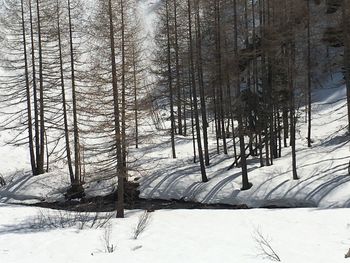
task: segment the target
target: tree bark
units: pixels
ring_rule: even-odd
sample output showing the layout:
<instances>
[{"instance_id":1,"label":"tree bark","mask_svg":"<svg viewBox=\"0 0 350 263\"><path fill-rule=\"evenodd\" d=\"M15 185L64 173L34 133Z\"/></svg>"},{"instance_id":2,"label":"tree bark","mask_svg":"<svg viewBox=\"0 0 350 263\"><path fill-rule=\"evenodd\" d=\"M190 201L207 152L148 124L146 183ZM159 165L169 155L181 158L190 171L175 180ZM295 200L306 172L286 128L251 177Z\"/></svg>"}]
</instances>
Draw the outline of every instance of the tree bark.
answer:
<instances>
[{"instance_id":1,"label":"tree bark","mask_svg":"<svg viewBox=\"0 0 350 263\"><path fill-rule=\"evenodd\" d=\"M42 174L45 172L44 167L45 135L45 131L44 108L44 96L43 73L43 66L42 43L41 26L40 7L40 0L37 0L37 13L38 35L38 41L39 63L39 102L40 108L39 106L40 124L40 135L39 146L40 144L39 151L39 156L37 159L37 172L38 174Z\"/></svg>"},{"instance_id":2,"label":"tree bark","mask_svg":"<svg viewBox=\"0 0 350 263\"><path fill-rule=\"evenodd\" d=\"M199 8L199 0L197 0L196 5L196 29L197 35L196 33L197 53L197 62L198 80L200 96L201 113L202 117L203 143L204 149L205 165L208 166L210 165L209 153L208 140L208 122L207 117L206 106L204 86L203 65L202 47L202 43L201 22Z\"/></svg>"},{"instance_id":3,"label":"tree bark","mask_svg":"<svg viewBox=\"0 0 350 263\"><path fill-rule=\"evenodd\" d=\"M75 63L73 43L72 18L71 20L71 0L68 0L68 15L69 31L70 47L71 69L71 76L72 94L73 116L73 120L74 154L74 160L75 158L74 165L75 169L74 174L74 182L73 184L75 187L80 186L81 182L80 181L80 151L79 134L77 114L77 105L76 94L75 71Z\"/></svg>"},{"instance_id":4,"label":"tree bark","mask_svg":"<svg viewBox=\"0 0 350 263\"><path fill-rule=\"evenodd\" d=\"M308 120L308 133L307 135L308 147L311 147L312 142L311 138L312 124L312 115L311 117L312 111L311 113L312 105L311 82L311 41L310 30L311 32L310 23L311 16L310 7L310 1L307 1L307 8L308 12L307 19L307 100L308 106L307 104Z\"/></svg>"},{"instance_id":5,"label":"tree bark","mask_svg":"<svg viewBox=\"0 0 350 263\"><path fill-rule=\"evenodd\" d=\"M73 173L71 154L69 132L68 126L67 109L66 97L65 92L64 71L63 67L62 46L61 35L60 16L59 1L57 0L56 4L57 6L57 33L58 41L59 55L60 73L61 89L62 95L63 117L64 123L65 145L66 146L67 160L70 178L71 184L74 184L74 171Z\"/></svg>"},{"instance_id":6,"label":"tree bark","mask_svg":"<svg viewBox=\"0 0 350 263\"><path fill-rule=\"evenodd\" d=\"M193 50L192 29L192 15L191 13L192 9L191 4L191 0L187 0L188 8L188 24L189 30L188 28L189 38L189 47L190 63L191 81L192 85L193 101L194 108L195 122L197 139L198 153L200 164L202 180L202 182L208 182L208 177L207 179L203 153L200 129L199 117L198 108L197 94L196 87L195 74L193 54Z\"/></svg>"},{"instance_id":7,"label":"tree bark","mask_svg":"<svg viewBox=\"0 0 350 263\"><path fill-rule=\"evenodd\" d=\"M32 116L31 101L30 87L29 80L28 62L27 49L26 34L25 30L24 9L24 5L23 0L21 0L21 13L23 41L23 51L25 67L25 72L26 94L27 110L28 134L28 138L29 148L30 158L32 173L34 176L36 173L36 163L34 151L33 138Z\"/></svg>"},{"instance_id":8,"label":"tree bark","mask_svg":"<svg viewBox=\"0 0 350 263\"><path fill-rule=\"evenodd\" d=\"M170 106L171 132L171 136L172 156L174 158L176 158L175 143L175 122L174 109L173 88L172 82L173 82L171 66L171 50L170 35L169 6L168 0L166 0L166 21L167 41L167 52L168 72L168 78L169 92L170 98L169 96L170 102Z\"/></svg>"},{"instance_id":9,"label":"tree bark","mask_svg":"<svg viewBox=\"0 0 350 263\"><path fill-rule=\"evenodd\" d=\"M119 113L120 115L119 106L119 98L117 82L116 54L115 50L114 27L113 11L112 4L112 0L108 0L109 22L110 37L111 59L112 80L113 92L114 117L114 129L116 146L117 164L118 190L117 188L117 218L124 218L124 181L122 157L121 140L120 120Z\"/></svg>"},{"instance_id":10,"label":"tree bark","mask_svg":"<svg viewBox=\"0 0 350 263\"><path fill-rule=\"evenodd\" d=\"M246 190L250 189L251 185L251 183L249 183L246 159L245 150L245 146L243 129L242 110L237 108L238 112L238 129L240 144L241 165L242 173L242 190ZM234 54L236 62L235 71L236 69L236 78L235 82L236 86L236 94L240 99L240 75L238 65L238 31L237 0L233 0L234 10L234 35L235 33L234 40Z\"/></svg>"}]
</instances>

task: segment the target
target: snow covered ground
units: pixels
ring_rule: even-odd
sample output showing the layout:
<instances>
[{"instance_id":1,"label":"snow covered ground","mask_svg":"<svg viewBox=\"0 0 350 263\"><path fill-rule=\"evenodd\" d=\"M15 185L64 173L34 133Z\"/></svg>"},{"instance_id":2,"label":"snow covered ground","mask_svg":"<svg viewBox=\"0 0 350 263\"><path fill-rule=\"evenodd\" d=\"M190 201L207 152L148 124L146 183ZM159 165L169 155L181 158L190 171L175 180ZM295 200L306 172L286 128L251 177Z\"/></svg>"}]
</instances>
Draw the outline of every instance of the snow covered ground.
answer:
<instances>
[{"instance_id":1,"label":"snow covered ground","mask_svg":"<svg viewBox=\"0 0 350 263\"><path fill-rule=\"evenodd\" d=\"M249 191L240 191L241 185L240 167L228 170L233 161L233 150L229 150L229 155L215 154L215 138L211 139L211 164L207 171L209 179L209 183L201 183L199 164L194 164L192 156L193 152L191 138L178 136L176 143L177 159L171 159L171 151L169 139L169 135L164 134L157 142L143 144L136 154L140 153L139 169L142 175L141 184L141 196L145 198L180 199L209 203L245 204L251 207L258 207L274 205L281 206L299 206L328 208L333 207L350 207L350 178L348 174L348 163L350 158L349 143L347 132L347 111L344 86L336 86L328 89L316 90L313 95L313 124L312 134L313 144L312 148L308 148L306 139L307 127L304 121L304 108L299 109L299 120L297 134L297 163L299 180L293 181L291 168L291 151L290 147L282 149L282 158L275 160L273 166L261 168L258 158L250 159L248 168L249 178L253 185Z\"/></svg>"},{"instance_id":2,"label":"snow covered ground","mask_svg":"<svg viewBox=\"0 0 350 263\"><path fill-rule=\"evenodd\" d=\"M313 148L307 148L306 135L306 125L303 121L304 113L302 107L299 113L299 117L297 140L297 153L298 173L300 180L293 181L291 169L291 148L284 148L282 152L282 158L275 160L273 166L261 168L257 158L249 160L249 178L253 185L249 191L240 191L241 185L241 176L239 168L228 170L233 161L233 152L231 148L228 155L215 153L215 138L210 139L211 164L207 171L209 183L201 183L201 177L198 163L194 164L192 156L193 152L191 137L177 136L176 141L177 160L171 159L170 136L167 131L156 131L154 127L149 126L149 120L144 120L143 134L149 134L140 145L140 149L130 149L129 154L132 168L131 175L141 177L140 182L141 198L181 199L207 203L245 204L251 207L263 207L273 205L286 207L318 207L322 208L341 207L350 207L350 178L348 174L348 163L350 158L349 143L347 132L347 112L344 86L326 89L316 90L313 96L313 128L312 132ZM36 202L40 200L52 201L62 199L64 191L69 184L68 176L66 171L58 170L41 176L33 177L28 173L29 167L26 148L5 146L2 150L1 171L7 182L7 186L0 188L0 201L9 203L14 202ZM92 182L85 185L88 195L99 195L109 193L115 185L115 180L107 182Z\"/></svg>"},{"instance_id":3,"label":"snow covered ground","mask_svg":"<svg viewBox=\"0 0 350 263\"><path fill-rule=\"evenodd\" d=\"M48 220L38 220L40 214L49 218L49 214L57 215L58 212L45 209L7 205L2 204L0 208L0 254L1 262L12 263L37 263L45 262L56 263L67 262L71 263L82 262L86 263L91 262L168 263L191 262L195 263L216 262L272 262L262 256L256 239L259 231L268 241L283 262L297 263L324 262L347 262L344 256L350 246L350 209L340 209L323 210L315 209L285 209L267 210L263 209L239 210L164 210L151 213L148 224L137 240L133 239L134 230L142 211L128 211L125 219L111 219L105 227L97 229L93 228L78 229L79 224L65 228L51 228ZM115 251L107 254L104 239L106 229L110 234L110 245L114 245Z\"/></svg>"},{"instance_id":4,"label":"snow covered ground","mask_svg":"<svg viewBox=\"0 0 350 263\"><path fill-rule=\"evenodd\" d=\"M206 203L246 204L251 207L278 206L301 206L310 208L280 209L219 210L166 210L151 212L148 224L137 240L133 239L135 228L143 211L126 211L126 219L115 219L113 214L99 214L100 219L94 221L96 214L57 211L13 204L63 200L63 195L69 184L69 177L66 170L61 167L51 167L52 172L34 177L29 174L28 149L24 146L16 147L3 144L11 139L11 131L0 131L0 174L8 184L0 188L0 262L4 263L121 262L169 263L188 262L192 263L219 262L270 262L259 246L264 237L283 262L297 263L347 262L344 255L350 247L350 180L348 173L348 164L350 157L346 110L345 87L333 80L323 85L329 89L315 90L313 94L313 148L306 148L306 125L304 121L304 108L300 108L297 139L297 157L299 181L293 181L291 171L291 153L289 148L284 148L280 159L276 160L273 166L261 168L257 159L249 159L249 179L254 186L248 191L241 191L240 168L228 169L233 161L232 146L228 155L216 154L215 138L210 137L211 164L207 171L210 182L202 184L198 162L194 165L192 157L193 149L191 137L176 136L177 159L171 159L170 137L169 132L156 130L151 124L151 119L143 119L141 128L142 142L139 149L130 149L129 154L132 168L131 175L140 178L141 198L181 199ZM146 50L153 50L154 22L158 0L145 0L138 3L147 38L145 45ZM89 181L84 186L88 195L101 195L109 193L114 189L116 183L114 179L108 181ZM107 241L113 247L114 253L106 253ZM166 117L168 113L161 109L158 115Z\"/></svg>"},{"instance_id":5,"label":"snow covered ground","mask_svg":"<svg viewBox=\"0 0 350 263\"><path fill-rule=\"evenodd\" d=\"M140 178L141 198L181 199L206 203L246 204L251 207L276 206L301 206L310 208L280 209L218 210L166 210L151 212L148 224L137 240L133 239L135 228L143 211L126 211L126 219L114 219L113 214L100 214L101 219L91 228L96 214L64 212L12 204L63 200L63 195L69 184L69 177L66 170L61 167L51 167L53 172L34 177L29 174L28 150L25 146L17 147L1 144L0 173L8 184L0 188L0 262L4 263L119 262L171 263L186 262L194 263L217 262L269 262L259 247L259 233L266 239L283 262L297 263L347 262L344 255L350 247L350 180L348 173L348 163L350 158L349 137L347 130L345 87L333 80L323 85L329 89L315 90L313 94L313 148L306 148L306 125L304 121L304 108L300 108L297 139L297 157L299 181L293 181L291 170L291 153L289 148L284 148L280 159L276 160L273 166L261 168L257 159L249 159L249 179L254 186L248 191L241 191L240 168L228 169L234 160L232 146L228 155L216 154L215 138L210 137L211 164L207 171L210 182L202 184L198 162L194 165L192 157L193 149L191 137L176 136L177 159L171 159L170 136L167 130L157 131L149 119L143 119L141 128L142 140L139 149L130 149L131 175ZM153 23L158 0L139 1L140 11L148 38L145 48L152 49ZM115 186L115 180L88 182L85 186L87 195L103 195L111 192ZM11 131L0 131L0 142L11 140ZM106 253L106 238L114 249L113 253ZM166 117L168 113L161 109L158 115ZM112 216L108 222L102 218ZM101 223L106 223L100 228L95 227Z\"/></svg>"}]
</instances>

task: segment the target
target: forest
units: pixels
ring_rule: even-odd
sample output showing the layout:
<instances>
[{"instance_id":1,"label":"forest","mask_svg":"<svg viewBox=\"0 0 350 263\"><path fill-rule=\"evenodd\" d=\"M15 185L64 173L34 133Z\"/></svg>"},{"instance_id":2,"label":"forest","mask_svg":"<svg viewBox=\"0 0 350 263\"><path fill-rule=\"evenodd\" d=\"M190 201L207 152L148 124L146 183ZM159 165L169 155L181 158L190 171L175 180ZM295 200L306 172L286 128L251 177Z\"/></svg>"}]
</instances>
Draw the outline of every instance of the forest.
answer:
<instances>
[{"instance_id":1,"label":"forest","mask_svg":"<svg viewBox=\"0 0 350 263\"><path fill-rule=\"evenodd\" d=\"M119 253L119 259L126 259L131 252L125 248L118 252L119 241L133 251L146 249L147 242L163 242L150 236L142 245L132 245L119 236L117 247L110 243L113 225L122 224L122 231L131 226L129 221L112 221L115 217L138 221L133 233L133 239L146 235L148 228L154 227L154 233L165 230L160 226L166 221L181 220L185 212L191 219L182 234L207 235L195 228L196 217L203 213L203 218L215 217L215 223L223 227L212 240L223 238L227 223L224 218L235 218L234 210L242 220L263 222L251 230L259 251L253 259L243 259L238 262L284 261L260 227L266 227L274 235L279 235L263 218L268 218L278 224L283 223L268 214L269 209L282 218L296 216L302 222L295 225L326 242L328 231L317 237L307 222L314 220L317 226L323 226L322 217L341 222L342 228L329 230L343 240L341 245L330 245L316 261L341 262L350 246L349 237L344 237L347 214L350 206L350 160L349 143L350 121L350 1L344 0L60 0L0 0L0 160L0 210L18 216L16 209L51 209L64 212L40 212L33 224L9 225L0 221L0 235L38 229L71 227L77 223L103 229L104 248L108 253ZM216 246L206 260L202 261L187 249L181 256L189 256L188 261L181 260L178 253L168 257L170 262L213 262L213 256L224 255L223 263L233 259ZM317 262L309 256L316 242L303 253L286 251L286 245L278 247L291 262ZM162 255L157 257L148 250L149 260L131 256L133 262L162 262ZM295 238L288 226L294 222L289 219L280 226ZM70 262L96 262L74 255ZM166 254L171 244L165 240L160 250ZM237 229L251 229L241 222L235 222ZM341 259L334 260L334 250L340 250ZM313 209L327 209L321 214L313 215ZM130 215L131 211L141 214L138 219ZM243 243L251 242L252 237L247 237ZM201 251L200 242L194 251ZM103 219L98 213L108 213ZM177 229L167 235L176 235ZM245 249L250 245L239 244Z\"/></svg>"}]
</instances>

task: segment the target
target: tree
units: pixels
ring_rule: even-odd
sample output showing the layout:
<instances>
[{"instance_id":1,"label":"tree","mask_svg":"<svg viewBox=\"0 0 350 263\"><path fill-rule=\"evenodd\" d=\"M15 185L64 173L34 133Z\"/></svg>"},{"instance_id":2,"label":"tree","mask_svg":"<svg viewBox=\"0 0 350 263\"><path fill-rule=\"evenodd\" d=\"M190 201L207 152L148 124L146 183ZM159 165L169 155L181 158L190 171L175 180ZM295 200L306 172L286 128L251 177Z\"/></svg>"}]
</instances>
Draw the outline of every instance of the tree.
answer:
<instances>
[{"instance_id":1,"label":"tree","mask_svg":"<svg viewBox=\"0 0 350 263\"><path fill-rule=\"evenodd\" d=\"M241 165L242 173L242 190L247 190L252 187L250 183L249 184L248 176L246 159L245 150L245 146L243 130L243 126L242 113L240 107L235 107L238 111L238 129L240 144ZM237 0L233 0L234 14L234 56L236 60L236 65L235 69L236 73L236 78L235 82L236 90L236 96L239 97L241 93L239 79L240 81L239 73L239 69L237 64L238 56L238 23L237 4Z\"/></svg>"},{"instance_id":2,"label":"tree","mask_svg":"<svg viewBox=\"0 0 350 263\"><path fill-rule=\"evenodd\" d=\"M307 12L308 10L307 19L307 98L308 106L307 104L308 114L308 132L307 137L308 143L308 147L311 147L312 139L311 140L312 122L312 118L311 113L312 103L311 82L311 33L310 35L311 30L310 19L311 21L310 2L311 1L307 1Z\"/></svg>"},{"instance_id":3,"label":"tree","mask_svg":"<svg viewBox=\"0 0 350 263\"><path fill-rule=\"evenodd\" d=\"M59 1L57 0L57 4L56 8L57 12L57 32L58 42L59 54L60 72L60 76L62 96L62 101L63 115L64 123L65 145L67 157L67 160L69 172L71 184L75 182L74 172L73 171L71 154L70 145L70 140L68 124L67 107L66 94L65 83L64 72L63 57L62 44L61 33L60 12L60 8Z\"/></svg>"},{"instance_id":4,"label":"tree","mask_svg":"<svg viewBox=\"0 0 350 263\"><path fill-rule=\"evenodd\" d=\"M197 141L198 154L200 163L201 174L202 178L202 182L207 182L208 180L206 173L205 165L204 161L202 145L200 127L200 125L198 107L198 101L196 84L195 79L194 58L193 59L194 53L193 47L192 30L192 11L191 0L187 0L188 16L188 27L189 47L190 63L190 67L192 88L193 102L194 108L195 122Z\"/></svg>"},{"instance_id":5,"label":"tree","mask_svg":"<svg viewBox=\"0 0 350 263\"><path fill-rule=\"evenodd\" d=\"M170 111L171 132L172 157L176 159L175 140L175 125L174 106L173 83L173 80L171 66L171 59L170 28L170 24L169 19L170 21L169 6L169 0L166 0L166 20L167 48L168 78L169 91Z\"/></svg>"},{"instance_id":6,"label":"tree","mask_svg":"<svg viewBox=\"0 0 350 263\"><path fill-rule=\"evenodd\" d=\"M347 1L343 0L342 5L342 19L343 29L344 51L344 68L347 92L347 97L348 119L348 130L350 133L350 63L350 39L349 35L350 31L350 20L349 16L350 12L350 3Z\"/></svg>"}]
</instances>

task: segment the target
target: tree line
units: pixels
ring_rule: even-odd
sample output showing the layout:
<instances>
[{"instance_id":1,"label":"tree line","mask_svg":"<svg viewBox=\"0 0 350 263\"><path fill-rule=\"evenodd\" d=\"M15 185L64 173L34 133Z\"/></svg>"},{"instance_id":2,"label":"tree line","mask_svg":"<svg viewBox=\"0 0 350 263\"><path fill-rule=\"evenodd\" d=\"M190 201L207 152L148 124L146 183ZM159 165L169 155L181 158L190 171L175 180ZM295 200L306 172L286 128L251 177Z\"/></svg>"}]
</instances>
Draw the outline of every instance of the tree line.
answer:
<instances>
[{"instance_id":1,"label":"tree line","mask_svg":"<svg viewBox=\"0 0 350 263\"><path fill-rule=\"evenodd\" d=\"M0 28L0 64L1 112L4 117L0 127L13 133L11 144L28 146L32 175L39 175L54 169L61 163L68 169L71 186L67 191L67 198L83 197L85 177L90 174L105 178L118 178L117 217L124 217L124 185L128 178L129 162L128 149L140 145L139 129L140 115L150 116L144 108L150 104L146 88L149 73L157 77L150 97L157 99L165 97L169 114L169 135L171 143L172 157L176 158L176 136L192 136L193 160L199 163L203 182L209 181L206 171L213 155L209 141L215 140L215 154L234 154L230 169L236 166L242 170L242 191L252 187L248 177L247 159L252 156L258 159L261 166L270 166L281 156L283 147L291 147L292 179L298 180L297 164L296 125L301 118L299 108L305 106L305 119L308 125L305 144L312 148L312 91L316 86L320 67L329 76L340 68L347 84L348 114L350 124L349 22L350 2L343 0L212 0L163 0L158 2L155 44L151 69L147 71L143 35L136 0L101 0L91 1L69 0L11 0L1 9ZM318 15L319 10L324 10L324 15L331 26L323 27Z\"/></svg>"},{"instance_id":2,"label":"tree line","mask_svg":"<svg viewBox=\"0 0 350 263\"><path fill-rule=\"evenodd\" d=\"M234 158L231 168L238 165L242 171L242 190L250 189L251 185L248 178L247 157L252 156L258 157L261 167L273 165L274 160L281 157L283 147L291 147L292 179L298 180L296 149L297 122L301 119L300 112L301 106L305 106L305 119L308 127L306 137L307 146L312 148L312 90L319 86L317 74L327 68L327 77L342 71L347 85L348 110L350 103L348 42L349 18L349 1L335 0L319 1L309 0L283 1L269 0L166 0L161 2L156 40L158 48L154 58L155 62L154 71L159 75L159 85L163 87L163 93L169 100L171 135L173 158L176 158L175 134L182 135L192 134L194 162L198 156L203 182L207 182L206 167L210 165L210 152L208 140L210 123L214 127L213 131L216 142L216 153L228 154L230 140ZM320 11L323 20L319 19ZM336 65L333 69L329 64ZM322 60L317 58L322 54Z\"/></svg>"},{"instance_id":3,"label":"tree line","mask_svg":"<svg viewBox=\"0 0 350 263\"><path fill-rule=\"evenodd\" d=\"M71 186L67 191L67 198L77 198L85 196L83 186L86 174L100 174L96 179L118 177L118 217L124 217L123 200L124 183L127 179L127 171L128 147L138 146L138 130L139 106L145 95L142 91L145 71L141 27L135 1L131 0L112 1L46 0L21 0L19 1L7 1L7 5L3 7L1 19L1 49L0 53L1 67L1 111L6 118L1 125L2 129L11 131L13 135L12 145L28 145L32 175L40 175L54 169L60 163L65 165L69 172Z\"/></svg>"}]
</instances>

